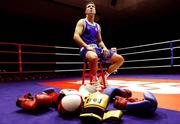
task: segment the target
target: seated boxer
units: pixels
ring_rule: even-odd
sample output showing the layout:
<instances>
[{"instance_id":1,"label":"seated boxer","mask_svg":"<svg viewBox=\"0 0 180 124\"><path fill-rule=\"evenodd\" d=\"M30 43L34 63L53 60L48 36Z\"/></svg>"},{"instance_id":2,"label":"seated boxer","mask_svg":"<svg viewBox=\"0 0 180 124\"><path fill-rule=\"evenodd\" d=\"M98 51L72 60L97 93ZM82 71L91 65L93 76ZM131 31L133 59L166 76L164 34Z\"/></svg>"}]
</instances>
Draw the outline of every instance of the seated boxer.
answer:
<instances>
[{"instance_id":1,"label":"seated boxer","mask_svg":"<svg viewBox=\"0 0 180 124\"><path fill-rule=\"evenodd\" d=\"M99 24L94 21L95 16L96 12L96 7L94 2L88 2L85 7L85 11L86 17L82 19L80 19L77 23L74 34L74 37L73 37L75 41L80 47L80 55L84 61L90 62L89 63L89 68L92 75L93 75L91 84L98 85L103 81L100 78L98 82L97 71L98 68L97 63L100 58L103 62L110 63L110 65L105 73L105 81L109 75L116 70L123 64L124 60L122 56L116 53L114 53L110 50L108 50L104 43L102 39L101 32L101 28Z\"/></svg>"}]
</instances>

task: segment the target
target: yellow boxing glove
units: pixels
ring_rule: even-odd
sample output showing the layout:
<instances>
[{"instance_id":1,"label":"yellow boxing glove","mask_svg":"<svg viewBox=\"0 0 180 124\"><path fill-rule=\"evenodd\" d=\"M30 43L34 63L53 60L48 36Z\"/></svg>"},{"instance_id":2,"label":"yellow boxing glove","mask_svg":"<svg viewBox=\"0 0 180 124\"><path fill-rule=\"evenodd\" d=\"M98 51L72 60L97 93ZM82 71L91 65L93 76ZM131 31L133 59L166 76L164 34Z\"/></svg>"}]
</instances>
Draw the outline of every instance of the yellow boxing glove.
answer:
<instances>
[{"instance_id":1,"label":"yellow boxing glove","mask_svg":"<svg viewBox=\"0 0 180 124\"><path fill-rule=\"evenodd\" d=\"M123 115L123 112L120 110L110 110L106 112L105 112L103 117L103 121L110 122L116 122L120 121Z\"/></svg>"},{"instance_id":2,"label":"yellow boxing glove","mask_svg":"<svg viewBox=\"0 0 180 124\"><path fill-rule=\"evenodd\" d=\"M101 121L103 120L103 116L109 102L109 96L105 94L99 93L101 92L97 92L95 93L94 93L87 97L84 103L84 107L80 115L80 118L83 119L94 120Z\"/></svg>"}]
</instances>

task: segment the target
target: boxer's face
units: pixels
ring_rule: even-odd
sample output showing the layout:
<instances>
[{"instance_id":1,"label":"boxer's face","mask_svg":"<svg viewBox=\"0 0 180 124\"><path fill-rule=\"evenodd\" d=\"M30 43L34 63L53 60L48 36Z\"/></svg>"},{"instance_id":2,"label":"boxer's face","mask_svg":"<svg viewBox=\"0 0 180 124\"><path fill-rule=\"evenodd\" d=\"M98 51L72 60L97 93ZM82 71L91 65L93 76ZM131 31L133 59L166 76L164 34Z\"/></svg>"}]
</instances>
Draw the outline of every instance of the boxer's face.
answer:
<instances>
[{"instance_id":1,"label":"boxer's face","mask_svg":"<svg viewBox=\"0 0 180 124\"><path fill-rule=\"evenodd\" d=\"M85 14L94 14L95 16L96 12L95 4L91 3L87 4L86 7Z\"/></svg>"}]
</instances>

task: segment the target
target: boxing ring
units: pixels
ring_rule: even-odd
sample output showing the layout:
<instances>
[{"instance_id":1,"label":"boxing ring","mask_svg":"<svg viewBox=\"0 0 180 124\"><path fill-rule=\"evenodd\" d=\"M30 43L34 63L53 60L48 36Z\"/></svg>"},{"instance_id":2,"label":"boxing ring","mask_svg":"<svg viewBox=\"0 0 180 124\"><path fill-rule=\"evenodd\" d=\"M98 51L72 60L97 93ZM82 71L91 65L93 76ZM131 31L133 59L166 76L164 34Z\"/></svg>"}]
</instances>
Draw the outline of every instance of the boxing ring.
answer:
<instances>
[{"instance_id":1,"label":"boxing ring","mask_svg":"<svg viewBox=\"0 0 180 124\"><path fill-rule=\"evenodd\" d=\"M53 109L44 112L36 113L25 113L15 106L16 97L22 96L22 94L29 92L35 94L48 87L53 87L57 90L67 88L78 89L81 84L81 78L83 67L83 63L79 55L79 48L73 47L38 45L0 42L0 54L1 58L0 65L0 92L2 95L1 103L0 107L2 111L0 113L1 117L0 122L2 124L8 124L16 122L20 124L27 123L28 124L36 123L40 124L59 123L70 123L77 124L81 123L78 118L64 119L58 116L58 113ZM148 124L152 123L165 124L163 123L172 124L178 124L180 121L179 117L180 115L180 75L178 70L180 66L180 40L174 40L136 46L121 48L117 48L117 53L122 55L125 59L124 65L108 78L108 84L111 86L117 86L130 89L135 97L142 97L142 93L147 89L156 95L159 104L155 115L150 118L141 118L134 116L124 115L121 122L118 124L128 124L132 122L136 124ZM176 74L170 74L171 70Z\"/></svg>"}]
</instances>

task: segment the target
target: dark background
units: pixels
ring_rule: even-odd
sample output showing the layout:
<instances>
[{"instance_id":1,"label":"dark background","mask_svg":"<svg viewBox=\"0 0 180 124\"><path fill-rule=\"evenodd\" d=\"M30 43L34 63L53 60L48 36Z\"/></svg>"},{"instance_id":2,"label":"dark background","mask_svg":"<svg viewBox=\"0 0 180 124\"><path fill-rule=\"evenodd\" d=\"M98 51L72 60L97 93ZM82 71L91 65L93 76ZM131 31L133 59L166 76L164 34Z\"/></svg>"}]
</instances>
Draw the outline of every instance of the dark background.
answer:
<instances>
[{"instance_id":1,"label":"dark background","mask_svg":"<svg viewBox=\"0 0 180 124\"><path fill-rule=\"evenodd\" d=\"M180 13L180 0L165 0L161 1L153 0L149 1L141 0L137 0L134 2L131 0L96 0L97 6L97 11L98 21L102 28L102 33L104 41L108 46L117 46L118 48L128 46L132 46L140 44L145 44L149 43L156 42L179 39L180 31L179 19ZM12 0L1 0L0 5L0 41L32 43L34 44L63 45L76 46L72 39L75 26L78 20L85 17L84 10L84 0L25 0L27 1L19 0L14 1Z\"/></svg>"}]
</instances>

